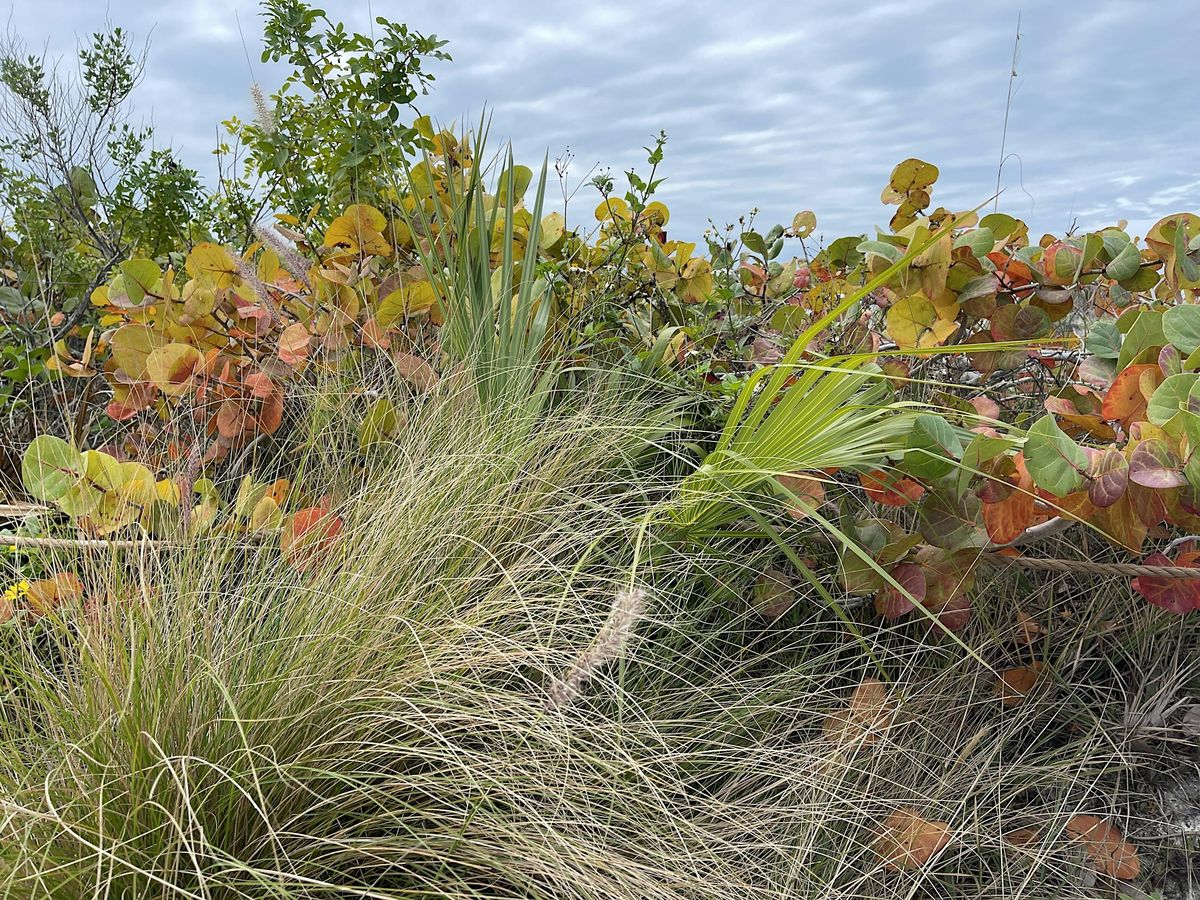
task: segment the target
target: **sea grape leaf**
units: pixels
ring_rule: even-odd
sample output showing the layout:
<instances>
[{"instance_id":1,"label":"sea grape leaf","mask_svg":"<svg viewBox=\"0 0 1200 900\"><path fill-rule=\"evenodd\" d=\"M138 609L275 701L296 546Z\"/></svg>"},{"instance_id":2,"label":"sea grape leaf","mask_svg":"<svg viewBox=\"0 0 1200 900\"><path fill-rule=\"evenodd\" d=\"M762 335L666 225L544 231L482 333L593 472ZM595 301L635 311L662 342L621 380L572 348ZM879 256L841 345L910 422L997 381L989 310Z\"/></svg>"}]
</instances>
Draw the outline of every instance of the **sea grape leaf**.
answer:
<instances>
[{"instance_id":1,"label":"sea grape leaf","mask_svg":"<svg viewBox=\"0 0 1200 900\"><path fill-rule=\"evenodd\" d=\"M1045 415L1029 429L1024 449L1026 466L1036 485L1049 491L1059 497L1063 497L1079 488L1083 481L1088 465L1088 457L1084 450L1063 432L1052 415Z\"/></svg>"}]
</instances>

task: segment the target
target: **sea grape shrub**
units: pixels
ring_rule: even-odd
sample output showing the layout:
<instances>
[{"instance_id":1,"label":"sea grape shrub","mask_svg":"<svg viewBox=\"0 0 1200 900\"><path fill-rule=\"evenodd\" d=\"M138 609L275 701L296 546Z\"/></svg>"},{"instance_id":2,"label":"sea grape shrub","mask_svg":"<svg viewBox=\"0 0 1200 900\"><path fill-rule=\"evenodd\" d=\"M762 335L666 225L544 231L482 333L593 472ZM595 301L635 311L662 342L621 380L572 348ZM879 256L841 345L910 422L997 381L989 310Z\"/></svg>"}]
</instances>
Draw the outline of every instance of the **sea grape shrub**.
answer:
<instances>
[{"instance_id":1,"label":"sea grape shrub","mask_svg":"<svg viewBox=\"0 0 1200 900\"><path fill-rule=\"evenodd\" d=\"M1057 517L1088 523L1118 546L1139 553L1152 538L1200 531L1200 305L1200 219L1189 213L1165 216L1147 234L1144 247L1119 228L1030 242L1025 224L1003 214L953 213L941 208L925 214L937 169L909 159L895 169L882 199L900 206L890 231L854 244L839 238L811 259L790 303L811 307L812 285L857 281L888 266L948 221L953 227L877 293L876 307L816 350L828 352L881 352L877 361L902 398L911 390L930 392L913 370L922 369L943 384L965 384L933 395L948 429L934 423L914 436L905 452L858 476L868 498L884 507L913 508L916 527L908 531L869 517L854 524L869 537L859 544L875 566L850 553L841 560L843 586L851 592L875 594L878 612L889 619L909 614L917 601L929 612L947 601L944 592L928 603L929 583L957 584L949 599L969 615L969 566L947 582L943 565L930 564L931 551L970 558L972 551L1019 542L1031 528ZM1161 608L1183 613L1197 607L1190 581L1142 578L1134 587ZM934 616L948 629L965 625L967 616ZM757 274L761 259L748 264Z\"/></svg>"},{"instance_id":2,"label":"sea grape shrub","mask_svg":"<svg viewBox=\"0 0 1200 900\"><path fill-rule=\"evenodd\" d=\"M522 200L533 174L521 165L503 171L495 190L518 200L510 217L497 214L491 239L496 296L504 297L498 262L507 248L520 260L535 233L541 304L551 307L546 350L598 366L619 364L683 383L721 408L759 368L777 363L798 335L854 289L919 245L925 248L854 311L816 336L806 348L808 361L843 354L870 355L900 399L932 399L941 410L921 417L902 451L855 475L866 497L886 509L909 509L911 525L897 536L879 515L856 523L872 539L860 549L892 578L876 584L859 562L843 559L847 588L873 594L883 616L910 615L914 599L945 628L961 629L969 617L969 569L958 571L971 551L1020 541L1030 528L1057 517L1086 522L1132 553L1171 530L1200 531L1200 221L1188 212L1164 217L1138 242L1119 227L1032 241L1027 226L1015 217L933 207L937 167L913 158L896 166L880 199L897 207L888 230L819 242L811 211L761 233L748 218L739 232L709 233L706 251L668 236L670 210L654 198L662 140L650 149L648 180L631 173L623 197L602 177L594 224L569 222L564 212L550 212L536 225ZM316 235L311 222L283 215L242 255L213 244L197 244L178 269L146 259L128 259L92 297L102 324L57 344L49 365L68 377L104 377L109 387L108 417L126 425L125 440L107 448L118 461L139 460L153 472L173 457L213 466L260 436L277 433L286 417L290 385L316 366L336 366L358 354L387 354L419 393L435 381L447 303L420 260L460 239L438 231L475 168L471 142L419 120L414 126L431 151L401 189L393 189L380 205L353 204ZM360 443L369 447L400 426L395 410L373 409L365 415ZM1159 603L1167 609L1188 606L1177 598ZM789 243L801 252L785 260Z\"/></svg>"}]
</instances>

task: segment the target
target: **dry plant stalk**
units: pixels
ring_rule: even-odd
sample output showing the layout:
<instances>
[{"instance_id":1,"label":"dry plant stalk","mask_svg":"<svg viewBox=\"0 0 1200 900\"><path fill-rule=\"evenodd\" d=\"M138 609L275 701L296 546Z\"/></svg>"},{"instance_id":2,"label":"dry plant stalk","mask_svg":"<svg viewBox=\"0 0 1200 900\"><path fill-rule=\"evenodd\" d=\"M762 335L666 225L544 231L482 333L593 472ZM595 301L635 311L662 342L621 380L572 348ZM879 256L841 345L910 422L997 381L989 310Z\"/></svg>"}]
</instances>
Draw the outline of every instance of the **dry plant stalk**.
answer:
<instances>
[{"instance_id":1,"label":"dry plant stalk","mask_svg":"<svg viewBox=\"0 0 1200 900\"><path fill-rule=\"evenodd\" d=\"M621 655L631 636L634 626L644 610L646 592L639 588L618 590L614 595L612 605L606 622L590 645L582 651L566 672L553 681L547 691L546 706L550 709L559 709L568 705L578 696L582 689L599 671L603 666Z\"/></svg>"}]
</instances>

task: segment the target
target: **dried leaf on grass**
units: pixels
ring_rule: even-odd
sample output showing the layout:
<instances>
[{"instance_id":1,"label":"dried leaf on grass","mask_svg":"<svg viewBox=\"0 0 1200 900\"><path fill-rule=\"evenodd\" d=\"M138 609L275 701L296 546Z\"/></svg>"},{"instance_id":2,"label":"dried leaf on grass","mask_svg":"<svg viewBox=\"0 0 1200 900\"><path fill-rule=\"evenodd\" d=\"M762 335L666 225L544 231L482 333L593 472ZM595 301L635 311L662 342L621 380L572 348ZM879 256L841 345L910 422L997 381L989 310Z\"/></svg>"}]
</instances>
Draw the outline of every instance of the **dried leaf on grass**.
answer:
<instances>
[{"instance_id":1,"label":"dried leaf on grass","mask_svg":"<svg viewBox=\"0 0 1200 900\"><path fill-rule=\"evenodd\" d=\"M1125 840L1119 828L1108 819L1082 813L1073 817L1067 822L1065 830L1072 839L1081 843L1092 866L1098 871L1118 879L1125 880L1136 878L1140 872L1140 860L1136 848Z\"/></svg>"},{"instance_id":2,"label":"dried leaf on grass","mask_svg":"<svg viewBox=\"0 0 1200 900\"><path fill-rule=\"evenodd\" d=\"M874 846L875 852L884 862L885 868L891 871L913 870L925 866L932 857L949 843L953 835L948 822L927 820L912 808L902 807L888 816L877 836Z\"/></svg>"},{"instance_id":3,"label":"dried leaf on grass","mask_svg":"<svg viewBox=\"0 0 1200 900\"><path fill-rule=\"evenodd\" d=\"M26 600L31 618L39 618L49 614L65 603L77 601L83 597L83 586L80 580L74 573L60 572L48 578L31 582L28 587L28 594Z\"/></svg>"},{"instance_id":4,"label":"dried leaf on grass","mask_svg":"<svg viewBox=\"0 0 1200 900\"><path fill-rule=\"evenodd\" d=\"M823 723L823 732L826 738L836 744L860 742L868 746L876 743L894 722L898 708L895 702L889 695L886 685L876 679L866 679L855 688L849 699L846 706L830 714Z\"/></svg>"},{"instance_id":5,"label":"dried leaf on grass","mask_svg":"<svg viewBox=\"0 0 1200 900\"><path fill-rule=\"evenodd\" d=\"M1014 707L1023 703L1026 697L1034 688L1044 675L1045 667L1044 662L1036 661L1027 666L1011 668L1001 673L995 687L995 694L1006 707Z\"/></svg>"}]
</instances>

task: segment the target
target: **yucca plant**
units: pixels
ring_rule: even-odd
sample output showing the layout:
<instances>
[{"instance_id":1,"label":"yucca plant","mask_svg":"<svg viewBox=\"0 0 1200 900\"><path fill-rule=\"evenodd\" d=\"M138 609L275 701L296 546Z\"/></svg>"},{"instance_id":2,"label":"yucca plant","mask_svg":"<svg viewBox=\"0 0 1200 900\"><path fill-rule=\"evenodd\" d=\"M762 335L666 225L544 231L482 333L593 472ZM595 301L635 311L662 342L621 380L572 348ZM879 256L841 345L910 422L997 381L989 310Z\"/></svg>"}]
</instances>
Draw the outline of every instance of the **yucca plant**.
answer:
<instances>
[{"instance_id":1,"label":"yucca plant","mask_svg":"<svg viewBox=\"0 0 1200 900\"><path fill-rule=\"evenodd\" d=\"M518 410L535 417L545 403L558 374L558 362L544 352L551 306L546 281L538 276L537 257L548 166L544 159L532 201L531 217L523 254L518 258L514 248L514 222L528 186L529 170L515 165L508 147L492 194L486 189L484 159L487 129L482 123L472 145L472 165L446 179L447 191L445 198L433 197L428 209L420 202L406 212L410 228L427 239L417 242L421 265L445 306L446 322L443 331L445 346L455 361L470 370L484 408L512 414ZM435 182L432 164L428 156L406 171L409 184ZM498 224L501 228L500 247L492 247Z\"/></svg>"}]
</instances>

